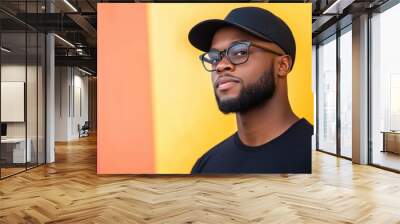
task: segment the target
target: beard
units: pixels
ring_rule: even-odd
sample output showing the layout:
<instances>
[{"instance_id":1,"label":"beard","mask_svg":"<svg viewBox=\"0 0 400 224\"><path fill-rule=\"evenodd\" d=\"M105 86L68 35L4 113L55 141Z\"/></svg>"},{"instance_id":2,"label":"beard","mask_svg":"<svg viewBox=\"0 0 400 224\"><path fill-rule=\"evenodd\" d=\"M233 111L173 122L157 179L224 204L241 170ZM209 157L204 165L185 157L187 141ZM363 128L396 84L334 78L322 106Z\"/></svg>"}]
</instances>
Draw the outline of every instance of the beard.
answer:
<instances>
[{"instance_id":1,"label":"beard","mask_svg":"<svg viewBox=\"0 0 400 224\"><path fill-rule=\"evenodd\" d=\"M232 113L232 112L237 113L239 112L244 113L250 110L258 107L262 105L272 98L274 94L276 88L274 80L273 67L268 70L266 70L256 82L243 87L240 91L238 97L222 100L217 96L216 90L214 91L219 110L225 114Z\"/></svg>"}]
</instances>

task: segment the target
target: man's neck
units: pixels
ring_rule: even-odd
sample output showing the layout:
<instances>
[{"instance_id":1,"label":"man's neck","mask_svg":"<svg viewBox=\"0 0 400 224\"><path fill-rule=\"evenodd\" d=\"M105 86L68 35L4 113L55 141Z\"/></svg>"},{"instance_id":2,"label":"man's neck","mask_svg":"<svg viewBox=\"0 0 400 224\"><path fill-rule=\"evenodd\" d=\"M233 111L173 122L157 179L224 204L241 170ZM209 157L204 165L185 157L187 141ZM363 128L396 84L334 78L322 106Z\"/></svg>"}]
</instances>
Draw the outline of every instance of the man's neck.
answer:
<instances>
[{"instance_id":1,"label":"man's neck","mask_svg":"<svg viewBox=\"0 0 400 224\"><path fill-rule=\"evenodd\" d=\"M245 145L254 146L258 146L269 142L283 133L299 119L293 112L288 101L287 96L276 96L276 95L261 106L245 112L246 113L237 113L236 117L238 129L239 138Z\"/></svg>"}]
</instances>

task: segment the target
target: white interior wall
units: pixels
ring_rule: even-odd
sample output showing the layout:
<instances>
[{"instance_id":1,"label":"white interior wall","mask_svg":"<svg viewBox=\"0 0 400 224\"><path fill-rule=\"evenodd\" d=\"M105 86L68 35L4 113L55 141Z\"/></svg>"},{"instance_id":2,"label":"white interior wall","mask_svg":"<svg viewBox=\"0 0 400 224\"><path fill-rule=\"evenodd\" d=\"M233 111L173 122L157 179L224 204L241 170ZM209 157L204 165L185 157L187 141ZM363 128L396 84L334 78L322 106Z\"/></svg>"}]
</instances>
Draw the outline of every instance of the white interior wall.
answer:
<instances>
[{"instance_id":1,"label":"white interior wall","mask_svg":"<svg viewBox=\"0 0 400 224\"><path fill-rule=\"evenodd\" d=\"M316 93L317 95L316 88L316 47L314 44L312 47L312 84L313 102L314 120L314 130L312 138L312 149L315 150L316 150L316 128L317 124L316 113L316 106L317 108L316 101Z\"/></svg>"},{"instance_id":2,"label":"white interior wall","mask_svg":"<svg viewBox=\"0 0 400 224\"><path fill-rule=\"evenodd\" d=\"M69 107L69 101L68 103L69 97L68 95L69 91L69 69L66 67L56 67L55 70L55 141L69 141L68 134L69 125L68 122L69 113L68 109Z\"/></svg>"},{"instance_id":3,"label":"white interior wall","mask_svg":"<svg viewBox=\"0 0 400 224\"><path fill-rule=\"evenodd\" d=\"M78 124L82 126L88 119L88 77L75 68L69 67L56 67L56 80L55 103L56 111L55 109L56 130L55 141L67 141L79 138L78 128ZM80 113L79 106L81 106L81 111Z\"/></svg>"}]
</instances>

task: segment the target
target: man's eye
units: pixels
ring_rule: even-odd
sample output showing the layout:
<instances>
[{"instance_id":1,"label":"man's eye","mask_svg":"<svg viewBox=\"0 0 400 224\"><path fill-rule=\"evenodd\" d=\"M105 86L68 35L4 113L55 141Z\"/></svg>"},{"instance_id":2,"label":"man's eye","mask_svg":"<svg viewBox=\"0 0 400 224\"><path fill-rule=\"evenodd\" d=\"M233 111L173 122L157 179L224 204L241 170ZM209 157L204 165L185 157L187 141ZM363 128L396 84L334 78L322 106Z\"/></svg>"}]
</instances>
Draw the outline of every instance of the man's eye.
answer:
<instances>
[{"instance_id":1,"label":"man's eye","mask_svg":"<svg viewBox=\"0 0 400 224\"><path fill-rule=\"evenodd\" d=\"M235 53L235 56L242 56L247 54L247 52L245 51L239 51Z\"/></svg>"},{"instance_id":2,"label":"man's eye","mask_svg":"<svg viewBox=\"0 0 400 224\"><path fill-rule=\"evenodd\" d=\"M218 62L218 58L211 58L210 60L212 64L214 64Z\"/></svg>"}]
</instances>

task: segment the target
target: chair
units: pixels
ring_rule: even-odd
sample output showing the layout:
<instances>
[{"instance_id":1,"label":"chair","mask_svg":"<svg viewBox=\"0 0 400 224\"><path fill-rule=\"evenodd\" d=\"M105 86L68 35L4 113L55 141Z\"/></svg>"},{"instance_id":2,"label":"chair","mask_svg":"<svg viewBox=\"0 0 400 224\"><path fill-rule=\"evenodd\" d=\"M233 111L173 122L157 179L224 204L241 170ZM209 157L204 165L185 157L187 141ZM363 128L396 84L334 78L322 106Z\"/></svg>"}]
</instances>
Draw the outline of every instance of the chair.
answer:
<instances>
[{"instance_id":1,"label":"chair","mask_svg":"<svg viewBox=\"0 0 400 224\"><path fill-rule=\"evenodd\" d=\"M89 126L89 121L85 121L85 122L80 128L80 125L78 124L79 138L83 137L87 137L89 134L90 124Z\"/></svg>"}]
</instances>

